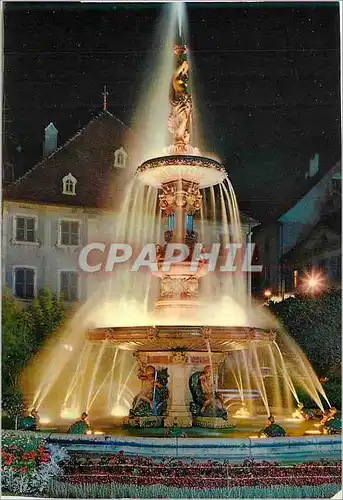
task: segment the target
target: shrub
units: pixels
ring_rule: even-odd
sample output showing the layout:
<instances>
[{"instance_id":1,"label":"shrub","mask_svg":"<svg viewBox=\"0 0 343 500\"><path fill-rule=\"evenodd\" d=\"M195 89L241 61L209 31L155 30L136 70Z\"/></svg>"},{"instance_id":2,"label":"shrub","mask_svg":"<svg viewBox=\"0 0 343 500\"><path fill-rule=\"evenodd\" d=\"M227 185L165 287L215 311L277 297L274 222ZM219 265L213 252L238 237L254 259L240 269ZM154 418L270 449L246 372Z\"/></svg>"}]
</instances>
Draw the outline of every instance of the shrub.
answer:
<instances>
[{"instance_id":1,"label":"shrub","mask_svg":"<svg viewBox=\"0 0 343 500\"><path fill-rule=\"evenodd\" d=\"M72 485L56 481L52 481L47 490L48 495L52 498L144 498L150 499L155 498L266 498L331 498L337 493L340 487L333 484L324 484L316 487L306 486L295 487L289 486L271 486L267 488L259 487L242 487L211 489L200 489L168 487L163 485L145 486L110 484Z\"/></svg>"},{"instance_id":2,"label":"shrub","mask_svg":"<svg viewBox=\"0 0 343 500\"><path fill-rule=\"evenodd\" d=\"M2 398L2 408L6 413L9 419L8 423L10 426L9 428L17 429L18 425L18 419L23 413L26 409L21 392L17 391L8 394L4 394Z\"/></svg>"},{"instance_id":3,"label":"shrub","mask_svg":"<svg viewBox=\"0 0 343 500\"><path fill-rule=\"evenodd\" d=\"M270 302L267 307L272 313L276 315L287 331L296 341L305 353L318 375L329 376L339 376L341 369L341 313L342 307L340 290L328 290L316 296L299 295L287 299L277 303Z\"/></svg>"},{"instance_id":4,"label":"shrub","mask_svg":"<svg viewBox=\"0 0 343 500\"><path fill-rule=\"evenodd\" d=\"M342 390L341 379L337 378L333 378L328 380L329 381L324 384L324 389L329 400L331 405L339 409L341 409Z\"/></svg>"},{"instance_id":5,"label":"shrub","mask_svg":"<svg viewBox=\"0 0 343 500\"><path fill-rule=\"evenodd\" d=\"M3 432L2 437L2 465L1 469L2 485L2 489L12 494L29 495L39 494L45 491L52 479L57 477L61 472L59 464L62 460L67 460L68 456L65 450L55 445L49 445L37 435L25 432Z\"/></svg>"},{"instance_id":6,"label":"shrub","mask_svg":"<svg viewBox=\"0 0 343 500\"><path fill-rule=\"evenodd\" d=\"M128 456L120 452L112 456L93 455L87 456L73 455L64 468L63 481L79 485L86 484L107 484L112 483L142 486L161 485L172 487L203 489L210 488L268 486L278 485L289 486L315 486L328 483L339 483L341 475L341 466L340 462L325 461L286 465L265 461L259 462L252 460L246 460L240 464L235 464L225 461L221 462L210 460L206 462L187 461L169 457L158 461L150 457L138 456Z\"/></svg>"}]
</instances>

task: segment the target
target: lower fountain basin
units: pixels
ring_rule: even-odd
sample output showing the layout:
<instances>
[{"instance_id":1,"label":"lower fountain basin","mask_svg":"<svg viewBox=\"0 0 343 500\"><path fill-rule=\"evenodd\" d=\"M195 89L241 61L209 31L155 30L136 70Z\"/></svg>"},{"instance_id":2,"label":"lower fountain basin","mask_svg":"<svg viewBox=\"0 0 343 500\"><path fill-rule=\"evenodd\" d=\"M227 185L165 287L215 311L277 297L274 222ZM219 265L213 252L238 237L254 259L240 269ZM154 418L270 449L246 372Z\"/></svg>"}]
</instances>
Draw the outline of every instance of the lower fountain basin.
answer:
<instances>
[{"instance_id":1,"label":"lower fountain basin","mask_svg":"<svg viewBox=\"0 0 343 500\"><path fill-rule=\"evenodd\" d=\"M98 328L88 332L87 337L89 341L100 342L106 340L125 350L142 351L159 351L164 350L169 351L176 350L199 351L208 352L209 345L212 352L226 352L236 350L242 350L255 342L262 343L271 343L275 338L275 333L258 328L240 327L226 327L214 326L209 328L205 328L201 326L161 326L119 327L112 327Z\"/></svg>"},{"instance_id":2,"label":"lower fountain basin","mask_svg":"<svg viewBox=\"0 0 343 500\"><path fill-rule=\"evenodd\" d=\"M246 459L263 460L292 463L319 459L339 460L341 456L341 436L308 436L255 439L244 437L229 438L230 429L215 430L213 437L191 438L180 438L123 436L119 435L111 436L107 435L93 436L46 433L39 433L39 437L45 438L49 443L61 445L71 452L109 453L114 454L120 451L130 455L141 455L159 458L176 456L185 459L206 460L210 459L219 460L225 460L231 462L241 462ZM208 434L211 430L200 429ZM228 436L222 437L218 434L224 433ZM160 433L166 431L161 428ZM153 432L149 428L147 432Z\"/></svg>"}]
</instances>

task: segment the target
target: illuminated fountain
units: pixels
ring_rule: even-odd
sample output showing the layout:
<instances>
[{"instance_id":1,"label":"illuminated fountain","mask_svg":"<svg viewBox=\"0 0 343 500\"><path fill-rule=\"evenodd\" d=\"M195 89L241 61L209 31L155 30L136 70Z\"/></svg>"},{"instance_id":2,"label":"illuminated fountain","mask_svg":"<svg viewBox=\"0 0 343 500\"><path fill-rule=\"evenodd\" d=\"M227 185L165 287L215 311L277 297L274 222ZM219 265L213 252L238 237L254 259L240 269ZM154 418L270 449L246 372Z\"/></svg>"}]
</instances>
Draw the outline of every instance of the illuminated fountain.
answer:
<instances>
[{"instance_id":1,"label":"illuminated fountain","mask_svg":"<svg viewBox=\"0 0 343 500\"><path fill-rule=\"evenodd\" d=\"M33 405L51 414L51 406L64 419L72 419L85 410L111 425L116 417L135 427L158 426L171 427L176 421L180 426L225 427L232 425L232 418L248 418L260 412L292 415L295 404L299 404L296 387L304 389L323 410L322 398L328 402L322 387L302 352L286 334L276 329L276 322L263 314L262 308L254 308L245 290L245 274L238 272L217 273L219 265L213 267L205 245L213 241L213 229L219 221L222 228L219 264L226 263L227 255L222 250L230 244L242 245L242 232L236 198L224 166L213 158L203 157L198 149L191 145L193 101L188 85L189 71L186 45L174 45L175 66L170 84L168 129L173 137L173 144L165 148L158 157L146 159L137 169L123 205L116 240L140 245L153 242L154 261L149 273L126 272L126 281L122 287L123 267L114 276L106 291L101 290L80 309L62 336L59 346L51 347L52 355L39 368L41 375L33 389ZM180 260L173 251L178 249L185 253ZM158 293L154 295L153 283L158 283ZM113 300L113 289L118 295Z\"/></svg>"},{"instance_id":2,"label":"illuminated fountain","mask_svg":"<svg viewBox=\"0 0 343 500\"><path fill-rule=\"evenodd\" d=\"M298 401L296 391L281 352L275 341L275 332L268 329L239 326L202 325L193 321L199 314L199 310L206 309L206 299L201 293L202 279L208 274L209 268L195 225L196 215L202 210L203 198L201 191L228 182L225 167L214 159L200 156L199 150L190 144L192 109L192 99L188 86L187 46L176 46L173 51L176 57L176 67L170 85L170 102L171 110L168 121L168 129L173 135L173 144L165 149L163 156L146 160L137 168L136 177L140 183L159 191L159 206L166 221L165 241L163 245L156 244L156 266L152 274L160 279L159 292L152 315L154 323L135 327L130 326L97 328L89 333L88 339L93 342L107 342L114 346L133 350L139 366L139 377L142 382L142 390L134 400L127 423L135 426L158 425L170 426L176 421L182 426L226 427L230 425L225 402L226 391L219 385L219 373L224 378L231 372L240 397L241 407L236 410L235 417L248 417L253 410L250 394L254 388L267 413L271 411L262 367L261 353L268 356L268 376L272 375L278 408L283 406L281 391L284 389L290 408L292 396ZM228 209L231 228L223 244L233 242L241 244L241 230L238 211L231 209L236 203L233 191L224 204L224 211ZM171 252L178 248L187 250L181 261L175 262L175 257ZM321 386L312 381L312 392L317 393ZM244 399L244 392L248 394L249 410ZM281 390L280 383L286 385Z\"/></svg>"}]
</instances>

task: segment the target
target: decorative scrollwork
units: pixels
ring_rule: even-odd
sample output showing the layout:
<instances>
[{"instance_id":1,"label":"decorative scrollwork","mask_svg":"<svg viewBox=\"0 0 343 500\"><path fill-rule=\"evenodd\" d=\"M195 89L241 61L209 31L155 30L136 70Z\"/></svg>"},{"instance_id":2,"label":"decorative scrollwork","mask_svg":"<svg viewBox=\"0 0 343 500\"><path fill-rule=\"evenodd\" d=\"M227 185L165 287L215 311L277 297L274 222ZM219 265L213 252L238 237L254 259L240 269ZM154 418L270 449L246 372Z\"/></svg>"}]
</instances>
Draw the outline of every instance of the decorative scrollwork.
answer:
<instances>
[{"instance_id":1,"label":"decorative scrollwork","mask_svg":"<svg viewBox=\"0 0 343 500\"><path fill-rule=\"evenodd\" d=\"M162 184L162 192L159 196L160 204L160 208L168 215L174 214L178 208L184 209L187 214L192 215L201 208L202 200L202 195L200 194L199 183L184 180L178 181L173 181Z\"/></svg>"},{"instance_id":2,"label":"decorative scrollwork","mask_svg":"<svg viewBox=\"0 0 343 500\"><path fill-rule=\"evenodd\" d=\"M156 327L154 326L152 326L148 328L147 333L147 339L152 342L156 340L158 336L158 332Z\"/></svg>"},{"instance_id":3,"label":"decorative scrollwork","mask_svg":"<svg viewBox=\"0 0 343 500\"><path fill-rule=\"evenodd\" d=\"M172 354L172 363L175 364L184 364L188 362L188 357L186 353L182 351L173 351Z\"/></svg>"},{"instance_id":4,"label":"decorative scrollwork","mask_svg":"<svg viewBox=\"0 0 343 500\"><path fill-rule=\"evenodd\" d=\"M204 338L205 340L209 340L211 336L212 331L210 327L203 327L202 329L201 327L200 333L203 339Z\"/></svg>"},{"instance_id":5,"label":"decorative scrollwork","mask_svg":"<svg viewBox=\"0 0 343 500\"><path fill-rule=\"evenodd\" d=\"M192 276L188 277L182 276L178 276L174 277L166 276L161 281L161 297L170 298L179 298L181 299L197 297L199 288L199 281L197 277Z\"/></svg>"},{"instance_id":6,"label":"decorative scrollwork","mask_svg":"<svg viewBox=\"0 0 343 500\"><path fill-rule=\"evenodd\" d=\"M273 342L274 341L276 340L276 332L273 330L272 329L269 333L269 340Z\"/></svg>"}]
</instances>

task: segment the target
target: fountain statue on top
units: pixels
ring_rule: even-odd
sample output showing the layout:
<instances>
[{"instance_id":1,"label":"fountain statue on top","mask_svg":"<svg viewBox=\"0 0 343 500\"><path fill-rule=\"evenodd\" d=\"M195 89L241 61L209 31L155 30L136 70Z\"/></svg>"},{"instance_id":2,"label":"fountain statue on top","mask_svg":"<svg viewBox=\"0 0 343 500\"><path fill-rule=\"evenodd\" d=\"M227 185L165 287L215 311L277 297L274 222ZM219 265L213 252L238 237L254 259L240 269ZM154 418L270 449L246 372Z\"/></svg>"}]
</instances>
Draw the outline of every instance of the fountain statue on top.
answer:
<instances>
[{"instance_id":1,"label":"fountain statue on top","mask_svg":"<svg viewBox=\"0 0 343 500\"><path fill-rule=\"evenodd\" d=\"M168 121L168 128L174 137L174 144L173 148L175 154L187 154L189 149L189 145L191 126L192 100L191 96L188 90L189 70L188 62L186 56L188 47L175 45L174 48L174 54L178 56L177 67L173 75L170 85L170 96L171 110Z\"/></svg>"},{"instance_id":2,"label":"fountain statue on top","mask_svg":"<svg viewBox=\"0 0 343 500\"><path fill-rule=\"evenodd\" d=\"M187 59L187 45L174 45L174 53L177 57L176 68L171 79L170 86L169 98L171 109L168 120L168 129L173 135L173 145L165 148L165 153L170 155L175 154L185 154L196 155L200 153L198 149L190 145L190 141L192 126L192 112L193 110L192 97L188 87L189 77L189 65Z\"/></svg>"}]
</instances>

